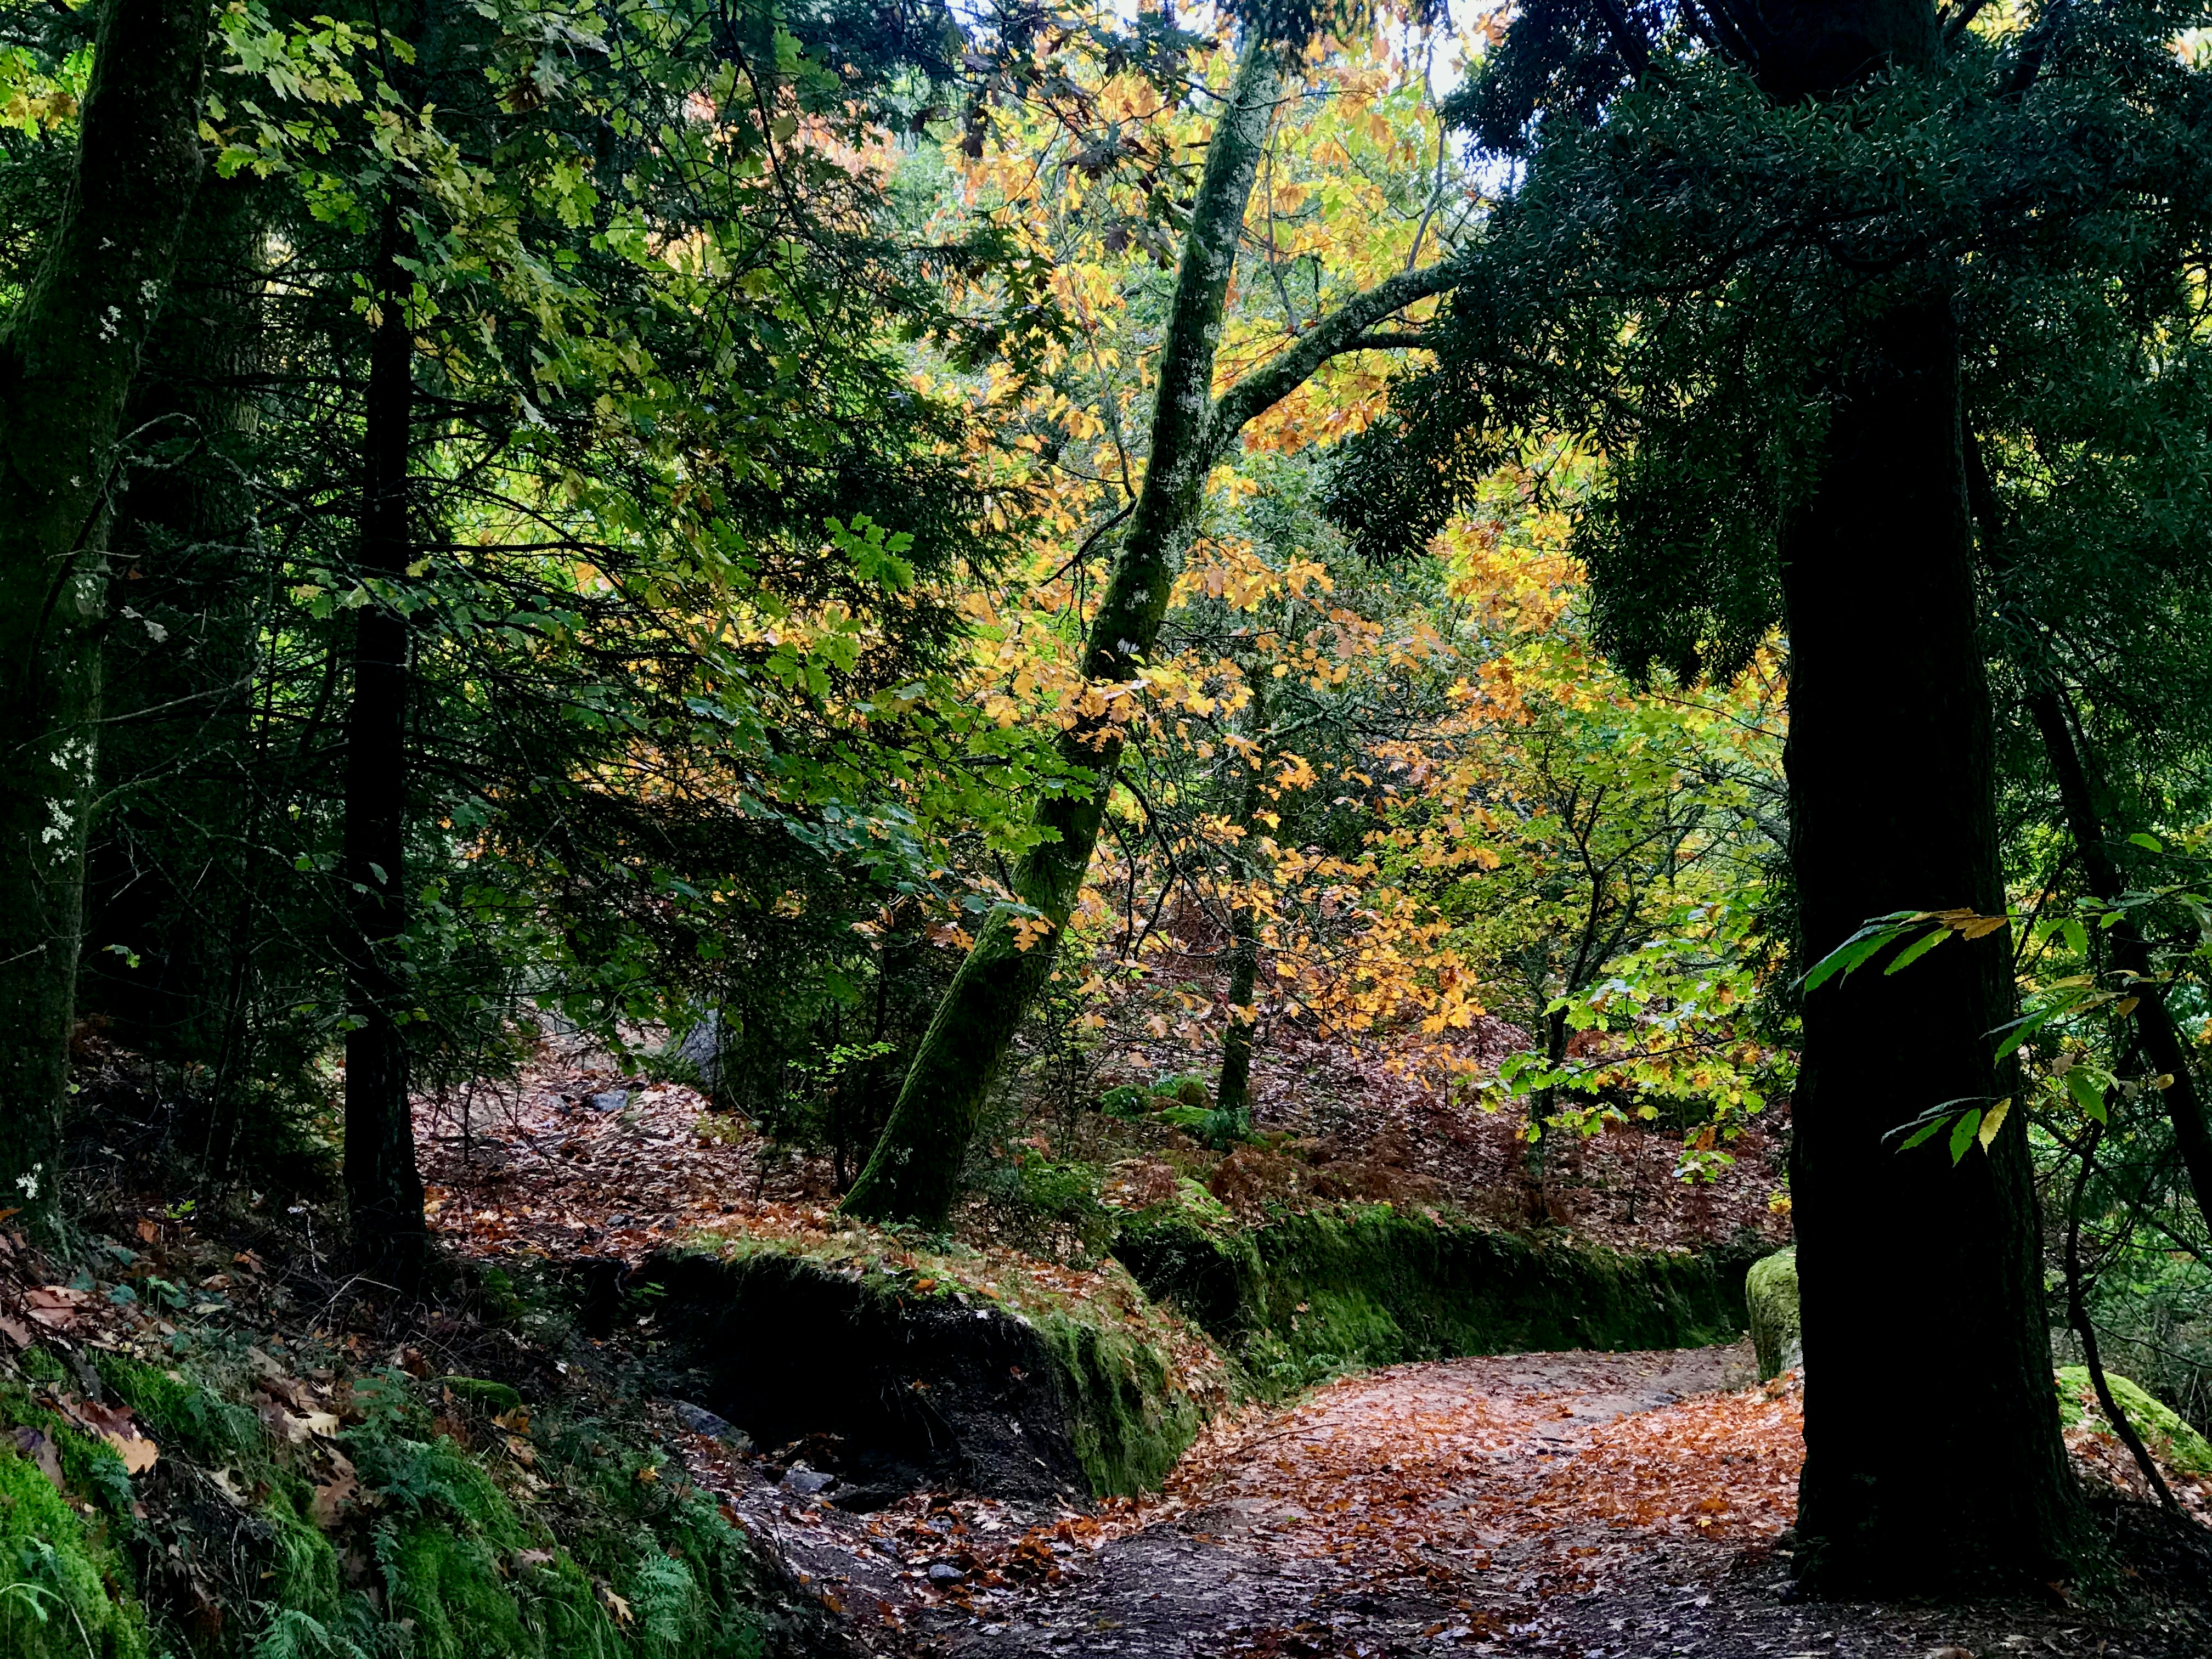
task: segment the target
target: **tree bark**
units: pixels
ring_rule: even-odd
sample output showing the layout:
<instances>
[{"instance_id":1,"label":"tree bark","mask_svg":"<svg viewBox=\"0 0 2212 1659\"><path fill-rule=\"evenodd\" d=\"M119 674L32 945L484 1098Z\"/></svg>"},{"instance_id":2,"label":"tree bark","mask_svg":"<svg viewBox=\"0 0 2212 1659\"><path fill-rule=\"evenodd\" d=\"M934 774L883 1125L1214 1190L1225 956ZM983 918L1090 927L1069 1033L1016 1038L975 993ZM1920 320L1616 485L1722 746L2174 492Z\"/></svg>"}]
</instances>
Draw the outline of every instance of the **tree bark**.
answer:
<instances>
[{"instance_id":1,"label":"tree bark","mask_svg":"<svg viewBox=\"0 0 2212 1659\"><path fill-rule=\"evenodd\" d=\"M1039 804L1034 820L1045 838L1018 866L1012 888L1049 931L1024 945L1018 908L1001 905L988 915L916 1051L883 1135L842 1206L856 1217L943 1223L956 1197L960 1171L987 1092L1027 1008L1045 983L1099 836L1122 744L1121 730L1104 702L1072 725L1059 741L1062 758L1095 778L1087 794L1053 793ZM1211 139L1182 259L1162 354L1148 463L1129 526L1090 632L1083 671L1087 682L1100 688L1133 680L1156 641L1172 588L1173 562L1194 518L1220 436L1212 402L1213 366L1244 216L1280 89L1282 51L1255 36L1245 46L1227 103Z\"/></svg>"},{"instance_id":2,"label":"tree bark","mask_svg":"<svg viewBox=\"0 0 2212 1659\"><path fill-rule=\"evenodd\" d=\"M56 1231L64 1095L82 921L83 858L95 766L100 695L100 641L105 620L106 501L125 401L142 346L171 276L181 222L203 170L197 131L209 9L201 0L109 0L100 22L71 185L52 243L0 342L0 1206L19 1206L42 1235Z\"/></svg>"},{"instance_id":3,"label":"tree bark","mask_svg":"<svg viewBox=\"0 0 2212 1659\"><path fill-rule=\"evenodd\" d=\"M408 986L399 951L406 923L404 852L410 629L404 615L378 594L356 611L353 690L346 736L343 857L348 908L344 1182L356 1252L364 1271L394 1288L410 1291L418 1279L427 1242L423 1196L412 1133L404 1020ZM375 280L380 313L372 337L364 433L366 469L361 517L361 575L372 584L404 581L411 546L408 479L413 409L412 337L405 310L411 282L398 261L401 226L398 200L386 198Z\"/></svg>"},{"instance_id":4,"label":"tree bark","mask_svg":"<svg viewBox=\"0 0 2212 1659\"><path fill-rule=\"evenodd\" d=\"M106 639L100 787L106 806L88 855L86 937L92 949L78 985L81 1003L106 1018L114 1042L170 1067L192 1067L219 1102L225 1091L223 1058L240 1013L240 904L252 903L249 827L259 783L252 751L257 638L250 453L255 409L251 392L262 338L260 186L248 175L204 182L184 222L169 301L152 333L125 418L143 451L127 493L118 492L110 547L110 607L126 611Z\"/></svg>"},{"instance_id":5,"label":"tree bark","mask_svg":"<svg viewBox=\"0 0 2212 1659\"><path fill-rule=\"evenodd\" d=\"M1250 1121L1249 1076L1256 1020L1241 1016L1237 1010L1252 1007L1256 991L1261 933L1266 920L1256 905L1241 902L1232 906L1231 971L1227 991L1229 1014L1215 1095L1217 1109L1227 1115L1238 1133L1249 1128ZM1259 873L1258 862L1247 851L1256 827L1270 757L1266 668L1255 661L1243 665L1251 696L1244 724L1247 734L1256 745L1247 760L1233 820L1244 835L1237 852L1240 872L1249 884Z\"/></svg>"},{"instance_id":6,"label":"tree bark","mask_svg":"<svg viewBox=\"0 0 2212 1659\"><path fill-rule=\"evenodd\" d=\"M2039 1217L2022 1111L1954 1167L1941 1139L1903 1153L1885 1135L1940 1102L1993 1102L2014 1091L2014 1068L1996 1062L1993 1034L2014 1005L2009 944L2003 930L1929 955L1895 977L1872 968L1831 981L1807 996L1790 1161L1808 1389L1798 1525L1801 1577L1826 1595L2048 1580L2068 1575L2084 1535L2084 1512L2061 1442L2043 1291ZM1991 717L1982 654L1962 456L1957 336L1948 295L1936 284L1873 297L1856 362L1838 371L1818 483L1782 530L1782 580L1791 654L1787 763L1792 810L1791 856L1806 961L1819 960L1873 915L1903 908L2002 910ZM1886 64L1926 64L1937 52L1937 22L1928 0L1798 1L1765 9L1760 78L1779 101L1838 88ZM1942 1385L1899 1407L1894 1367L1903 1354L1939 1368Z\"/></svg>"},{"instance_id":7,"label":"tree bark","mask_svg":"<svg viewBox=\"0 0 2212 1659\"><path fill-rule=\"evenodd\" d=\"M1982 1580L2046 1581L2069 1571L2083 1514L2061 1443L2042 1291L2039 1219L2022 1113L1954 1168L1941 1140L1901 1153L1884 1135L1940 1102L1994 1102L2014 1089L1990 1036L2014 1008L2009 945L2002 932L1928 956L1894 978L1871 969L1827 983L1807 997L1790 1162L1809 1390L1800 1502L1800 1571L1826 1593ZM1989 698L1979 647L1960 445L1956 339L1947 301L1939 295L1899 305L1869 331L1869 361L1837 390L1820 484L1784 536L1783 574L1791 653L1788 767L1793 811L1792 854L1807 960L1818 960L1874 915L1905 908L2002 910ZM1900 1353L1942 1364L1943 1387L1905 1425L1893 1384Z\"/></svg>"}]
</instances>

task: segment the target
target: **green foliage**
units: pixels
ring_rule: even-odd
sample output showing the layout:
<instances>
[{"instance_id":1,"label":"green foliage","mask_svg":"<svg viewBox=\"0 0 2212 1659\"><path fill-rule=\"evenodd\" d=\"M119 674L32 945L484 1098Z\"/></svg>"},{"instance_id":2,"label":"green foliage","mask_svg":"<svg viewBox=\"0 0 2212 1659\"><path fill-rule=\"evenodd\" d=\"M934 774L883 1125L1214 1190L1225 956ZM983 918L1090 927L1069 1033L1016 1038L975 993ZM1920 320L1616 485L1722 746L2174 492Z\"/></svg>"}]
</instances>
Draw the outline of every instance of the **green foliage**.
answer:
<instances>
[{"instance_id":1,"label":"green foliage","mask_svg":"<svg viewBox=\"0 0 2212 1659\"><path fill-rule=\"evenodd\" d=\"M108 1589L132 1583L134 1574L118 1550L64 1501L43 1472L9 1443L0 1443L0 1648L20 1659L143 1659L148 1651L143 1617L126 1591Z\"/></svg>"}]
</instances>

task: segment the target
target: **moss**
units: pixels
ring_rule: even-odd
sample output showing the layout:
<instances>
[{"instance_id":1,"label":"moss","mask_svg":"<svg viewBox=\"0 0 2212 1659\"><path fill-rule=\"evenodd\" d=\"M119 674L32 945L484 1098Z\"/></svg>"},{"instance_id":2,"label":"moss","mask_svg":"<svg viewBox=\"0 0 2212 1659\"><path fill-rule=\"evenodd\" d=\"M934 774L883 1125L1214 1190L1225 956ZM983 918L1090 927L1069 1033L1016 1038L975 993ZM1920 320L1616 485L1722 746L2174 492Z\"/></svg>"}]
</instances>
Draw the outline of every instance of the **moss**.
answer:
<instances>
[{"instance_id":1,"label":"moss","mask_svg":"<svg viewBox=\"0 0 2212 1659\"><path fill-rule=\"evenodd\" d=\"M1115 1254L1152 1298L1170 1304L1213 1337L1234 1348L1242 1346L1264 1319L1263 1269L1250 1235L1219 1219L1206 1217L1182 1205L1164 1205L1135 1213L1124 1222L1114 1243Z\"/></svg>"},{"instance_id":2,"label":"moss","mask_svg":"<svg viewBox=\"0 0 2212 1659\"><path fill-rule=\"evenodd\" d=\"M160 1444L211 1467L267 1462L260 1425L252 1410L226 1400L183 1370L162 1370L116 1353L100 1352L94 1359L103 1380L129 1405Z\"/></svg>"},{"instance_id":3,"label":"moss","mask_svg":"<svg viewBox=\"0 0 2212 1659\"><path fill-rule=\"evenodd\" d=\"M1037 1329L1059 1370L1074 1451L1095 1495L1131 1495L1157 1487L1197 1433L1203 1416L1196 1402L1175 1385L1167 1362L1157 1348L1120 1330L1055 1316L1036 1322Z\"/></svg>"},{"instance_id":4,"label":"moss","mask_svg":"<svg viewBox=\"0 0 2212 1659\"><path fill-rule=\"evenodd\" d=\"M491 1380L459 1376L449 1376L442 1379L442 1385L459 1399L493 1413L505 1413L520 1408L523 1402L518 1391L507 1384Z\"/></svg>"},{"instance_id":5,"label":"moss","mask_svg":"<svg viewBox=\"0 0 2212 1659\"><path fill-rule=\"evenodd\" d=\"M342 1604L337 1554L324 1534L301 1517L292 1502L282 1495L272 1497L260 1512L272 1532L271 1566L273 1600L282 1608L299 1611L319 1623L337 1620Z\"/></svg>"},{"instance_id":6,"label":"moss","mask_svg":"<svg viewBox=\"0 0 2212 1659\"><path fill-rule=\"evenodd\" d=\"M9 1445L0 1445L0 1651L11 1659L143 1659L147 1651L143 1613L126 1589L135 1575L98 1528L91 1528L63 1498L37 1465Z\"/></svg>"},{"instance_id":7,"label":"moss","mask_svg":"<svg viewBox=\"0 0 2212 1659\"><path fill-rule=\"evenodd\" d=\"M1751 1332L1757 1354L1761 1380L1769 1380L1803 1364L1800 1316L1800 1295L1794 1246L1763 1258L1752 1266L1746 1279L1746 1295Z\"/></svg>"},{"instance_id":8,"label":"moss","mask_svg":"<svg viewBox=\"0 0 2212 1659\"><path fill-rule=\"evenodd\" d=\"M1544 1349L1682 1347L1735 1340L1746 1325L1741 1279L1747 1258L1739 1254L1626 1255L1589 1245L1535 1241L1376 1206L1347 1206L1282 1217L1245 1235L1206 1224L1179 1211L1146 1212L1129 1221L1115 1249L1150 1292L1174 1301L1240 1359L1256 1394L1278 1399L1341 1370L1449 1356Z\"/></svg>"},{"instance_id":9,"label":"moss","mask_svg":"<svg viewBox=\"0 0 2212 1659\"><path fill-rule=\"evenodd\" d=\"M2174 1468L2192 1474L2212 1475L2212 1444L2169 1407L2126 1376L2107 1370L2105 1376L2116 1402L2151 1449ZM2075 1427L2098 1408L2094 1387L2087 1366L2062 1367L2056 1374L2063 1425Z\"/></svg>"}]
</instances>

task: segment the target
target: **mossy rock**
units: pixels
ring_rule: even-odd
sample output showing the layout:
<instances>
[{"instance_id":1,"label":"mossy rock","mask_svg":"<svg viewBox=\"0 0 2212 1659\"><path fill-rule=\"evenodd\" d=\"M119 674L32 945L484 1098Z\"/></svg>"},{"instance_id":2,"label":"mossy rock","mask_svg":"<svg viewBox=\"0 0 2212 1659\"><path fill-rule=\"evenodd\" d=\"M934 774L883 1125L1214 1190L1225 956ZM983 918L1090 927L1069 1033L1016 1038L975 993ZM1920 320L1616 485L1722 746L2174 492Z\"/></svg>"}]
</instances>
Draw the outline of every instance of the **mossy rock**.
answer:
<instances>
[{"instance_id":1,"label":"mossy rock","mask_svg":"<svg viewBox=\"0 0 2212 1659\"><path fill-rule=\"evenodd\" d=\"M2107 1370L2105 1377L2116 1402L2148 1446L2172 1468L2194 1474L2212 1475L2212 1444L2173 1410L2130 1378ZM2101 1417L2090 1374L2086 1365L2060 1368L2055 1374L2063 1425L2076 1427L2093 1412Z\"/></svg>"},{"instance_id":2,"label":"mossy rock","mask_svg":"<svg viewBox=\"0 0 2212 1659\"><path fill-rule=\"evenodd\" d=\"M1199 1428L1200 1410L1175 1381L1166 1356L1131 1324L1080 1308L1015 1310L942 1284L928 1291L872 1277L858 1266L757 1249L727 1259L710 1250L675 1250L651 1259L634 1278L661 1287L659 1318L687 1368L672 1380L674 1390L702 1402L769 1448L820 1434L842 1443L831 1501L864 1510L932 1486L1027 1498L1133 1493L1157 1485Z\"/></svg>"},{"instance_id":3,"label":"mossy rock","mask_svg":"<svg viewBox=\"0 0 2212 1659\"><path fill-rule=\"evenodd\" d=\"M1793 1246L1762 1258L1753 1265L1746 1277L1745 1290L1750 1327L1762 1380L1769 1380L1803 1364L1799 1285L1795 1250Z\"/></svg>"},{"instance_id":4,"label":"mossy rock","mask_svg":"<svg viewBox=\"0 0 2212 1659\"><path fill-rule=\"evenodd\" d=\"M507 1413L520 1408L523 1403L520 1394L510 1385L493 1380L461 1376L446 1376L441 1384L458 1399L493 1414Z\"/></svg>"},{"instance_id":5,"label":"mossy rock","mask_svg":"<svg viewBox=\"0 0 2212 1659\"><path fill-rule=\"evenodd\" d=\"M1399 1212L1389 1206L1351 1206L1285 1218L1257 1231L1254 1239L1264 1271L1268 1332L1310 1372L1462 1355L1567 1349L1626 1350L1695 1346L1735 1340L1746 1325L1741 1276L1748 1261L1738 1253L1627 1255L1567 1241L1538 1240Z\"/></svg>"}]
</instances>

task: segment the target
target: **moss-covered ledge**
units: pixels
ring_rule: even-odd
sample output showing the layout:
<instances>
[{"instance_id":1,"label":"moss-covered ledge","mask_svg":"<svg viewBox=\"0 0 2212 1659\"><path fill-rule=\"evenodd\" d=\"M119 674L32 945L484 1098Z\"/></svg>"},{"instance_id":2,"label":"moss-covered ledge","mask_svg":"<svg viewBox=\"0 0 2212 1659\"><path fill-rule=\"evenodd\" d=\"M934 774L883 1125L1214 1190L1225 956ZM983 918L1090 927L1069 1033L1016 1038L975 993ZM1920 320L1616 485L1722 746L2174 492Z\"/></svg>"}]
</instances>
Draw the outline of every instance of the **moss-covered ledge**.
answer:
<instances>
[{"instance_id":1,"label":"moss-covered ledge","mask_svg":"<svg viewBox=\"0 0 2212 1659\"><path fill-rule=\"evenodd\" d=\"M1278 1398L1330 1374L1355 1369L1461 1355L1563 1349L1623 1350L1694 1346L1737 1340L1746 1329L1745 1273L1759 1250L1723 1248L1696 1254L1624 1253L1563 1239L1533 1238L1376 1205L1338 1206L1279 1216L1248 1231L1171 1206L1133 1215L1120 1231L1115 1252L1151 1295L1179 1309L1242 1360L1258 1394Z\"/></svg>"},{"instance_id":2,"label":"moss-covered ledge","mask_svg":"<svg viewBox=\"0 0 2212 1659\"><path fill-rule=\"evenodd\" d=\"M712 1408L768 1449L817 1436L835 1437L840 1462L830 1501L863 1510L929 1486L1033 1498L1129 1494L1157 1487L1194 1436L1212 1401L1194 1388L1192 1372L1221 1363L1194 1331L1158 1310L1116 1269L1121 1293L1085 1299L1010 1284L1002 1267L987 1287L951 1258L936 1257L891 1272L876 1254L848 1258L746 1239L662 1252L631 1274L648 1291L677 1359L666 1384ZM1226 1394L1217 1374L1209 1394Z\"/></svg>"}]
</instances>

